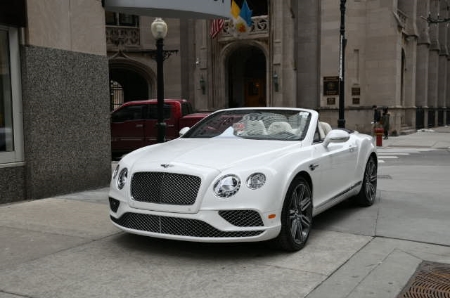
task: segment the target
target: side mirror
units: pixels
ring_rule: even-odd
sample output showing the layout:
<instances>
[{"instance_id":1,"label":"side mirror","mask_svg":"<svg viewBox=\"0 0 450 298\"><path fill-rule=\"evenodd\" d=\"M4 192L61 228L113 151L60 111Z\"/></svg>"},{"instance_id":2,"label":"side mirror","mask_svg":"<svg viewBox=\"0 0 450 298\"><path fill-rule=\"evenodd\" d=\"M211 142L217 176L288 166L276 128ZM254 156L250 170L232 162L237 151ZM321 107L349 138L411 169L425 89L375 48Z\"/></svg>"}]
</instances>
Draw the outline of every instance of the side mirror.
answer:
<instances>
[{"instance_id":1,"label":"side mirror","mask_svg":"<svg viewBox=\"0 0 450 298\"><path fill-rule=\"evenodd\" d=\"M350 136L350 134L346 131L338 129L334 130L331 130L326 136L323 142L323 144L326 148L331 143L343 143L349 140Z\"/></svg>"},{"instance_id":2,"label":"side mirror","mask_svg":"<svg viewBox=\"0 0 450 298\"><path fill-rule=\"evenodd\" d=\"M179 132L179 136L182 137L190 128L189 127L186 127L182 128Z\"/></svg>"}]
</instances>

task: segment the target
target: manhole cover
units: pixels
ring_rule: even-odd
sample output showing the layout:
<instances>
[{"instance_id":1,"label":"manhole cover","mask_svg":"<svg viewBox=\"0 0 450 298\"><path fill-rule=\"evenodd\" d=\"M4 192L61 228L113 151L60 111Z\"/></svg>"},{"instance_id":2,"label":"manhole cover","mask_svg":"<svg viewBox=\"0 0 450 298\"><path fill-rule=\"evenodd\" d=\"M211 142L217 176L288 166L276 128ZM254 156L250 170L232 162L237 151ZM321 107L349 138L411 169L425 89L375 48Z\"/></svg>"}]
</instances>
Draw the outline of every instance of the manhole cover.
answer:
<instances>
[{"instance_id":1,"label":"manhole cover","mask_svg":"<svg viewBox=\"0 0 450 298\"><path fill-rule=\"evenodd\" d=\"M430 262L422 262L403 290L396 298L450 298L450 264L446 264Z\"/></svg>"}]
</instances>

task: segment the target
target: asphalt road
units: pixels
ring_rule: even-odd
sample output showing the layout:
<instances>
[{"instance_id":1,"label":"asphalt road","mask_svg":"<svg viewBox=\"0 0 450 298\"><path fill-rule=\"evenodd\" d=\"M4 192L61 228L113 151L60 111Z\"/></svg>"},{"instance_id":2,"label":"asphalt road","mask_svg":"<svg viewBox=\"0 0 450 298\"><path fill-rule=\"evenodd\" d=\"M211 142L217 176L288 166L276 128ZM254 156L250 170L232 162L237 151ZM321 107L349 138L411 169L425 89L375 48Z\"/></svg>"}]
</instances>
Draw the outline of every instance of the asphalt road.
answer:
<instances>
[{"instance_id":1,"label":"asphalt road","mask_svg":"<svg viewBox=\"0 0 450 298\"><path fill-rule=\"evenodd\" d=\"M421 148L381 148L383 149L378 149L379 159L383 161L379 164L382 168L386 166L450 166L450 149L443 149Z\"/></svg>"},{"instance_id":2,"label":"asphalt road","mask_svg":"<svg viewBox=\"0 0 450 298\"><path fill-rule=\"evenodd\" d=\"M379 149L378 194L378 200L374 205L368 208L360 208L352 206L350 202L345 202L318 216L315 220L314 225L316 229L328 230L367 236L409 240L413 241L446 245L450 246L450 233L448 229L450 225L450 194L450 150L440 149L408 148L387 148Z\"/></svg>"}]
</instances>

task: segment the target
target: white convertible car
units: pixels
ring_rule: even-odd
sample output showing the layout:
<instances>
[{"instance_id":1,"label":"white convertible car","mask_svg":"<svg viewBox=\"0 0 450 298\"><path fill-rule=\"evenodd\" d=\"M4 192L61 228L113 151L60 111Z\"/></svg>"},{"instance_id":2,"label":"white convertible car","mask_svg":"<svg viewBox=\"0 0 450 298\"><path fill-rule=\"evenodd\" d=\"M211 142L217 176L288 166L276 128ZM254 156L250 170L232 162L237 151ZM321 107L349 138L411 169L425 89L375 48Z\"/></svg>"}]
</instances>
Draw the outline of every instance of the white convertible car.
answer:
<instances>
[{"instance_id":1,"label":"white convertible car","mask_svg":"<svg viewBox=\"0 0 450 298\"><path fill-rule=\"evenodd\" d=\"M291 108L238 108L216 111L191 128L185 128L180 131L181 137L166 143L144 147L124 156L113 173L109 192L110 218L117 227L127 232L154 237L199 242L246 242L270 240L283 250L296 251L304 247L311 231L314 216L347 199L351 199L362 206L371 206L376 198L377 178L377 153L371 136L344 129L331 129L330 125L319 121L319 114L314 110Z\"/></svg>"}]
</instances>

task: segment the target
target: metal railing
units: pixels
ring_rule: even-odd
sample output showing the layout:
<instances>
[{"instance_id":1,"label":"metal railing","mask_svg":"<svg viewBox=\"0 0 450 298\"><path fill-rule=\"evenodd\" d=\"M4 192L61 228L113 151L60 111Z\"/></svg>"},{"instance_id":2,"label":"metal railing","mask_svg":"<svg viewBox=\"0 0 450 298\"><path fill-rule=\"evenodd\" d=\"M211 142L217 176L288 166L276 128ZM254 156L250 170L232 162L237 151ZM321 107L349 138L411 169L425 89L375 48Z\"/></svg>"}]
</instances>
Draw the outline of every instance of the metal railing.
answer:
<instances>
[{"instance_id":1,"label":"metal railing","mask_svg":"<svg viewBox=\"0 0 450 298\"><path fill-rule=\"evenodd\" d=\"M249 37L258 35L259 36L263 35L264 36L268 36L269 32L269 20L267 14L262 16L258 16L252 17L252 25L247 35L241 35L236 32L231 19L226 20L223 28L221 34L220 38L224 38L235 37L238 35L242 37L248 35Z\"/></svg>"}]
</instances>

